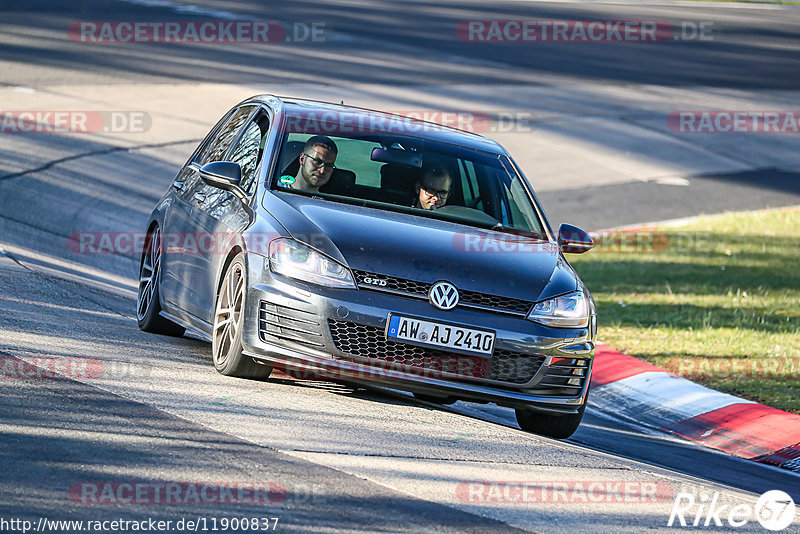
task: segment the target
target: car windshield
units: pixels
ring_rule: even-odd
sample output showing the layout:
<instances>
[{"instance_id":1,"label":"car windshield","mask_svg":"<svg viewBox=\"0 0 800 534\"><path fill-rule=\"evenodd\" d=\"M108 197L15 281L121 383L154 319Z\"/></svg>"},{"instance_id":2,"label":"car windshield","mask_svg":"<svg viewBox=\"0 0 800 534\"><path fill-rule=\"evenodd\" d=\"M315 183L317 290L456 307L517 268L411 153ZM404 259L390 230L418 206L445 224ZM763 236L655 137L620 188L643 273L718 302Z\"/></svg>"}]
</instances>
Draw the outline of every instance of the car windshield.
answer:
<instances>
[{"instance_id":1,"label":"car windshield","mask_svg":"<svg viewBox=\"0 0 800 534\"><path fill-rule=\"evenodd\" d=\"M333 202L353 203L378 209L397 211L538 238L545 238L546 234L531 200L521 179L506 156L414 137L383 133L324 135L290 132L284 136L275 173L271 182L274 189L301 194L311 194ZM322 145L307 147L307 143L312 137L314 142L333 143L335 152ZM309 176L317 188L303 190L304 176ZM323 165L335 159L335 165Z\"/></svg>"}]
</instances>

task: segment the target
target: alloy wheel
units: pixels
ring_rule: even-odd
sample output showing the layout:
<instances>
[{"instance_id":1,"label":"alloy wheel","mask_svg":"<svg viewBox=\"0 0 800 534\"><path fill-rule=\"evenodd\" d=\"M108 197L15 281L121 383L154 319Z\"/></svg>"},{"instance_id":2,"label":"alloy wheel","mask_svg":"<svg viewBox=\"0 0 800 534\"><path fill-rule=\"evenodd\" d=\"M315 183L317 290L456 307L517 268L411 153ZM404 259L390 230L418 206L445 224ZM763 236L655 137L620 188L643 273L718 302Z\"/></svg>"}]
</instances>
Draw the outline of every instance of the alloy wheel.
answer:
<instances>
[{"instance_id":1,"label":"alloy wheel","mask_svg":"<svg viewBox=\"0 0 800 534\"><path fill-rule=\"evenodd\" d=\"M229 268L220 290L215 312L212 345L212 351L215 364L219 367L224 366L237 344L237 337L242 326L242 315L245 297L244 276L243 265L235 260Z\"/></svg>"},{"instance_id":2,"label":"alloy wheel","mask_svg":"<svg viewBox=\"0 0 800 534\"><path fill-rule=\"evenodd\" d=\"M144 252L140 269L138 294L137 301L137 320L142 321L152 304L159 273L162 247L160 236L160 230L157 226L149 236L146 249Z\"/></svg>"}]
</instances>

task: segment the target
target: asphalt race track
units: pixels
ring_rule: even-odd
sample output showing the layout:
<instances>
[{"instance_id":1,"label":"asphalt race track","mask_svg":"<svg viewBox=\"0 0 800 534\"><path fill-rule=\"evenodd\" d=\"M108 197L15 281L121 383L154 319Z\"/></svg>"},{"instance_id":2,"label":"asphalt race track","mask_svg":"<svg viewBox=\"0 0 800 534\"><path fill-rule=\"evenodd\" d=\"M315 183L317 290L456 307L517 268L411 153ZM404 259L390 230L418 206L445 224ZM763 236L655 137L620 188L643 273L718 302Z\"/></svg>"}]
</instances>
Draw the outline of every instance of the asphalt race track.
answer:
<instances>
[{"instance_id":1,"label":"asphalt race track","mask_svg":"<svg viewBox=\"0 0 800 534\"><path fill-rule=\"evenodd\" d=\"M135 320L137 253L90 254L75 252L74 239L79 232L137 232L192 150L222 113L247 96L261 92L303 96L389 110L488 119L475 128L507 145L534 185L553 225L568 221L593 230L718 212L800 204L800 133L689 133L671 128L667 116L681 110L795 110L800 92L800 10L790 6L681 2L327 2L196 1L115 0L65 3L43 0L0 2L0 110L87 110L146 118L142 129L129 124L83 133L19 133L0 128L0 435L0 532L17 532L10 519L30 521L43 532L79 531L42 526L39 520L171 520L173 531L195 530L176 526L178 519L206 522L234 517L277 518L276 532L325 532L666 531L675 496L683 490L727 505L753 504L766 490L781 489L800 502L800 480L796 475L727 456L610 418L600 407L590 407L577 434L563 443L519 431L511 411L463 403L444 409L395 392L318 381L275 378L262 382L226 378L213 371L208 344L189 337L171 338L140 333ZM456 30L461 21L490 19L587 20L658 20L684 33L658 43L477 42L461 40ZM70 38L69 25L81 21L219 21L224 20L279 20L289 37L275 43L90 43ZM264 486L263 503L247 496L235 503L206 499L166 504L155 497L93 501L106 487L204 484L217 487L233 482ZM523 501L485 491L491 483L603 485L608 499L564 501L556 495ZM657 498L618 502L612 493L624 484L658 488ZM41 370L57 360L67 365L58 379ZM709 28L709 39L690 38L687 28ZM317 28L325 38L300 40L307 28ZM753 520L737 530L764 531ZM19 375L36 364L39 376Z\"/></svg>"}]
</instances>

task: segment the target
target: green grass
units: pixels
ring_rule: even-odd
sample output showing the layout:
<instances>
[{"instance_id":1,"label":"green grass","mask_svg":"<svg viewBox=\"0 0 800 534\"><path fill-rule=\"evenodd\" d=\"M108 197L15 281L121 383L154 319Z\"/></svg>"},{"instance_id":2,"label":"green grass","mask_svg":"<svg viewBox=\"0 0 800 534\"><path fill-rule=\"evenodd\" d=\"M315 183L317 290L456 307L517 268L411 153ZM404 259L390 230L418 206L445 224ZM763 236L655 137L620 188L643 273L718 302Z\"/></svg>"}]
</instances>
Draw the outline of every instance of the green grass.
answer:
<instances>
[{"instance_id":1,"label":"green grass","mask_svg":"<svg viewBox=\"0 0 800 534\"><path fill-rule=\"evenodd\" d=\"M778 5L800 5L800 1L796 0L681 0L687 2L710 3L745 3L752 4L771 5L769 4Z\"/></svg>"},{"instance_id":2,"label":"green grass","mask_svg":"<svg viewBox=\"0 0 800 534\"><path fill-rule=\"evenodd\" d=\"M734 394L794 413L800 413L800 248L800 209L784 209L706 217L685 226L665 228L635 235L637 241L627 241L626 253L601 238L594 250L581 256L570 254L570 260L592 293L598 305L599 339L624 353L640 358L718 390Z\"/></svg>"},{"instance_id":3,"label":"green grass","mask_svg":"<svg viewBox=\"0 0 800 534\"><path fill-rule=\"evenodd\" d=\"M800 2L793 0L780 0L776 2L771 2L763 0L682 0L685 2L737 2L741 4L776 4L784 6L793 6L800 5Z\"/></svg>"},{"instance_id":4,"label":"green grass","mask_svg":"<svg viewBox=\"0 0 800 534\"><path fill-rule=\"evenodd\" d=\"M761 0L685 0L683 1L706 2L730 2L741 3L762 4L795 5L800 5L800 1L790 0L767 1Z\"/></svg>"}]
</instances>

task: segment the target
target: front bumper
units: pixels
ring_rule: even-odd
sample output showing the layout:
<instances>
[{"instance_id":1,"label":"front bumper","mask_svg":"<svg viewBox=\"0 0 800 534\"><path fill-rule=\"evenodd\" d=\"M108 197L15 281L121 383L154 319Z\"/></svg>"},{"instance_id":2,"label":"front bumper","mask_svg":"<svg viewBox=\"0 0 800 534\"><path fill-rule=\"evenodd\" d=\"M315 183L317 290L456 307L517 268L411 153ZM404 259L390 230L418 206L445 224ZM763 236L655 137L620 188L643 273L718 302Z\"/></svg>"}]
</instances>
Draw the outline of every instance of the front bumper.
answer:
<instances>
[{"instance_id":1,"label":"front bumper","mask_svg":"<svg viewBox=\"0 0 800 534\"><path fill-rule=\"evenodd\" d=\"M542 326L525 319L471 309L438 310L425 301L362 289L333 289L308 285L270 273L261 257L252 254L248 262L251 283L247 295L243 336L244 354L287 371L290 375L370 383L401 390L424 393L552 413L572 414L584 404L590 380L594 349L595 317L588 329L558 329ZM389 312L493 330L497 333L494 355L489 357L456 355L437 350L409 353L410 346L385 341L383 334ZM359 336L343 346L339 325L346 325Z\"/></svg>"}]
</instances>

